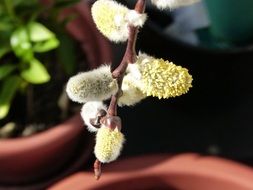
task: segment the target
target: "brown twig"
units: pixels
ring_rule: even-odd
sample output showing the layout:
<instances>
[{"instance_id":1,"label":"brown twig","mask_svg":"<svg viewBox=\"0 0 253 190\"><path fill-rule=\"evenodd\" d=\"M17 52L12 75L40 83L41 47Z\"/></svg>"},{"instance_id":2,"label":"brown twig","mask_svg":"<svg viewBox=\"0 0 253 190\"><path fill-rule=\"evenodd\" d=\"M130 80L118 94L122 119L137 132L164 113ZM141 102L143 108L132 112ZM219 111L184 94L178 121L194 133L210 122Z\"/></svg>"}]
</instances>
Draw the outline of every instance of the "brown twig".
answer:
<instances>
[{"instance_id":1,"label":"brown twig","mask_svg":"<svg viewBox=\"0 0 253 190\"><path fill-rule=\"evenodd\" d=\"M121 89L122 83L127 67L129 63L134 63L136 60L136 52L135 48L137 37L139 27L129 26L129 36L127 46L125 53L121 62L116 68L117 69L112 70L112 75L117 81L119 89L117 93L116 94L112 96L108 110L108 115L112 116L116 116L117 114L117 103L119 98L122 94L122 90ZM137 11L139 13L143 13L145 9L146 1L147 0L137 0L137 2L135 6L135 11Z\"/></svg>"},{"instance_id":2,"label":"brown twig","mask_svg":"<svg viewBox=\"0 0 253 190\"><path fill-rule=\"evenodd\" d=\"M139 27L129 26L129 36L127 45L125 53L122 60L119 65L117 65L115 69L111 71L112 73L113 79L114 77L117 81L118 85L118 92L114 95L111 98L110 104L107 113L108 117L113 116L117 116L117 103L119 98L122 94L122 88L121 90L122 83L128 64L134 63L136 60L136 52L135 48L137 37ZM94 171L95 177L98 181L101 175L101 162L97 159L94 164ZM135 6L135 10L139 13L143 13L145 9L146 1L147 0L137 0L137 2Z\"/></svg>"},{"instance_id":3,"label":"brown twig","mask_svg":"<svg viewBox=\"0 0 253 190\"><path fill-rule=\"evenodd\" d=\"M100 180L99 179L101 175L101 163L97 158L94 163L94 175L96 180Z\"/></svg>"}]
</instances>

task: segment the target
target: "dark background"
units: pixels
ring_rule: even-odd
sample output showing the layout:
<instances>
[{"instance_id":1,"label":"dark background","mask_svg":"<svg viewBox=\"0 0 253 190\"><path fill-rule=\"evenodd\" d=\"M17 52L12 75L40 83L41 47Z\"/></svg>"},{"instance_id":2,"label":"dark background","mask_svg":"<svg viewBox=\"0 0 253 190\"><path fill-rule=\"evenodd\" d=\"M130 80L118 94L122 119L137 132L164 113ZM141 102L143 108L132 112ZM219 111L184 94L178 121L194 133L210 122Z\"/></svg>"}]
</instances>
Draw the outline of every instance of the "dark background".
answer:
<instances>
[{"instance_id":1,"label":"dark background","mask_svg":"<svg viewBox=\"0 0 253 190\"><path fill-rule=\"evenodd\" d=\"M195 47L180 42L161 34L165 23L170 20L169 16L162 13L158 16L154 11L149 14L149 20L138 36L137 49L159 58L163 58L172 61L176 64L188 68L193 77L193 86L187 94L166 100L159 100L156 98L148 98L137 105L129 108L125 107L120 109L119 114L123 121L123 131L126 136L127 142L123 151L123 156L147 154L148 153L168 153L195 152L210 155L216 155L227 158L238 160L249 164L253 164L253 83L253 48L249 46L226 50L211 49L202 47ZM124 45L116 45L114 49L117 56L116 62L121 58L124 49ZM155 19L160 22L154 22Z\"/></svg>"}]
</instances>

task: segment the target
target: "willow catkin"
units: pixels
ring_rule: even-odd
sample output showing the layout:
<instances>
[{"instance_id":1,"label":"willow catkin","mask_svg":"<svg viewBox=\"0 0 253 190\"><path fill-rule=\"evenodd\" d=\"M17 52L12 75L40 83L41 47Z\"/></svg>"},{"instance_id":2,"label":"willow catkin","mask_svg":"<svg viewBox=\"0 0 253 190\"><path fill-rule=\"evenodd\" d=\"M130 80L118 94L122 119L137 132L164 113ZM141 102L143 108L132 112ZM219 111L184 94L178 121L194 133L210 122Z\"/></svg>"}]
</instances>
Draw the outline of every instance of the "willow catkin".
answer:
<instances>
[{"instance_id":1,"label":"willow catkin","mask_svg":"<svg viewBox=\"0 0 253 190\"><path fill-rule=\"evenodd\" d=\"M93 20L97 27L100 32L106 37L110 40L117 43L118 42L126 42L129 36L129 31L128 24L136 26L142 26L144 23L146 19L146 14L140 14L133 10L128 9L127 7L113 0L97 0L92 6L91 11Z\"/></svg>"},{"instance_id":2,"label":"willow catkin","mask_svg":"<svg viewBox=\"0 0 253 190\"><path fill-rule=\"evenodd\" d=\"M137 85L138 83L138 79L134 78L134 76L130 73L124 77L122 84L122 97L121 95L118 101L118 105L121 106L133 106L138 103L142 100L147 97L141 90L139 86Z\"/></svg>"},{"instance_id":3,"label":"willow catkin","mask_svg":"<svg viewBox=\"0 0 253 190\"><path fill-rule=\"evenodd\" d=\"M100 101L105 100L111 97L111 95L115 94L117 92L118 88L117 81L113 78L111 74L110 67L106 65L104 65L96 69L86 72L80 73L70 78L67 84L66 91L70 99L76 102L80 103L84 103L90 101Z\"/></svg>"},{"instance_id":4,"label":"willow catkin","mask_svg":"<svg viewBox=\"0 0 253 190\"><path fill-rule=\"evenodd\" d=\"M179 96L188 92L188 91L192 86L192 76L189 74L187 69L176 65L171 62L161 59L157 59L153 57L144 54L140 54L137 59L138 68L141 74L142 90L147 96L151 96L158 97L159 99L163 98L167 98Z\"/></svg>"},{"instance_id":5,"label":"willow catkin","mask_svg":"<svg viewBox=\"0 0 253 190\"><path fill-rule=\"evenodd\" d=\"M96 157L100 162L104 163L108 163L113 161L117 159L120 154L121 150L122 150L123 144L125 140L124 135L119 131L117 127L114 130L110 128L103 125L102 126L102 127L98 129L96 136L96 142L94 152Z\"/></svg>"}]
</instances>

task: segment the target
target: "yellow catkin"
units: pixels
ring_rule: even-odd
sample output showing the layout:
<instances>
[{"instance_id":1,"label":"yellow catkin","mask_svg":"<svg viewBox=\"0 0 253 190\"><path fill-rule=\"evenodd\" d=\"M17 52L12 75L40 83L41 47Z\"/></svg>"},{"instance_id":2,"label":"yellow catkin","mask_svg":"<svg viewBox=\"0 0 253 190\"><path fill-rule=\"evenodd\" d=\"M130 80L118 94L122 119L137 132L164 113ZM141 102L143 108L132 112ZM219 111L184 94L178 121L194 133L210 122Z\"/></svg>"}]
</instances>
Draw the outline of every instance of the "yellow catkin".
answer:
<instances>
[{"instance_id":1,"label":"yellow catkin","mask_svg":"<svg viewBox=\"0 0 253 190\"><path fill-rule=\"evenodd\" d=\"M105 126L103 126L97 131L96 138L96 143L94 151L96 158L103 163L108 163L117 159L120 154L121 150L123 146L124 140L124 136L116 127L115 130L111 130L111 129Z\"/></svg>"},{"instance_id":2,"label":"yellow catkin","mask_svg":"<svg viewBox=\"0 0 253 190\"><path fill-rule=\"evenodd\" d=\"M143 85L142 90L147 96L151 96L158 97L159 99L163 98L167 98L179 96L188 92L188 91L192 86L192 76L189 74L187 69L176 65L171 62L161 59L157 59L150 57L146 56L141 56L137 64L139 64L139 68L141 73L141 78Z\"/></svg>"},{"instance_id":3,"label":"yellow catkin","mask_svg":"<svg viewBox=\"0 0 253 190\"><path fill-rule=\"evenodd\" d=\"M91 9L92 16L95 23L100 32L112 41L119 42L126 41L128 37L128 31L127 24L125 20L125 17L129 10L128 8L112 0L97 0L93 5Z\"/></svg>"}]
</instances>

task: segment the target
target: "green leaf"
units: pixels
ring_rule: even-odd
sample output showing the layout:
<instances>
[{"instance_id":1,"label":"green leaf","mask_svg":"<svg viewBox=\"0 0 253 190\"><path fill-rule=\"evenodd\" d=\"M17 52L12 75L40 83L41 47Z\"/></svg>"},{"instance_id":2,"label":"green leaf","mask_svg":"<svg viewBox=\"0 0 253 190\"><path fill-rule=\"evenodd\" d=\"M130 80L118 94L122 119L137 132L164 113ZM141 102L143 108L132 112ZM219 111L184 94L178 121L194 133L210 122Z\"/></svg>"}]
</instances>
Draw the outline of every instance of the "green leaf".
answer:
<instances>
[{"instance_id":1,"label":"green leaf","mask_svg":"<svg viewBox=\"0 0 253 190\"><path fill-rule=\"evenodd\" d=\"M13 29L15 25L13 22L13 19L8 15L3 15L5 14L1 15L0 16L0 21L1 19L0 26L0 31L4 31L9 33L12 29L13 31Z\"/></svg>"},{"instance_id":2,"label":"green leaf","mask_svg":"<svg viewBox=\"0 0 253 190\"><path fill-rule=\"evenodd\" d=\"M16 6L23 6L30 5L33 4L31 5L38 4L38 0L31 0L27 1L23 0L10 0L13 1L13 5Z\"/></svg>"},{"instance_id":3,"label":"green leaf","mask_svg":"<svg viewBox=\"0 0 253 190\"><path fill-rule=\"evenodd\" d=\"M27 81L34 84L40 84L48 82L50 80L50 76L43 64L38 60L36 59L32 59L29 63L29 67L26 69L21 71L21 76Z\"/></svg>"},{"instance_id":4,"label":"green leaf","mask_svg":"<svg viewBox=\"0 0 253 190\"><path fill-rule=\"evenodd\" d=\"M1 66L0 67L0 80L1 80L7 76L13 71L16 69L16 66L12 64L5 64Z\"/></svg>"},{"instance_id":5,"label":"green leaf","mask_svg":"<svg viewBox=\"0 0 253 190\"><path fill-rule=\"evenodd\" d=\"M0 59L7 53L11 51L11 49L8 45L1 47L1 44L0 46Z\"/></svg>"},{"instance_id":6,"label":"green leaf","mask_svg":"<svg viewBox=\"0 0 253 190\"><path fill-rule=\"evenodd\" d=\"M43 25L39 23L35 22L32 22L28 24L28 28L30 40L33 42L39 42L51 39L51 38L55 38L55 36L53 32L52 32Z\"/></svg>"},{"instance_id":7,"label":"green leaf","mask_svg":"<svg viewBox=\"0 0 253 190\"><path fill-rule=\"evenodd\" d=\"M33 55L32 46L30 42L28 33L25 27L23 26L21 27L20 27L13 32L11 36L10 43L13 50L16 55L16 56L20 57L24 60L28 61L32 59L33 57Z\"/></svg>"},{"instance_id":8,"label":"green leaf","mask_svg":"<svg viewBox=\"0 0 253 190\"><path fill-rule=\"evenodd\" d=\"M75 44L71 37L68 35L64 33L59 33L58 36L61 42L59 48L58 47L56 51L57 53L57 58L59 61L59 62L63 67L63 68L68 75L72 75L74 73L76 66L76 52Z\"/></svg>"},{"instance_id":9,"label":"green leaf","mask_svg":"<svg viewBox=\"0 0 253 190\"><path fill-rule=\"evenodd\" d=\"M3 14L4 10L5 9L3 4L0 4L0 15Z\"/></svg>"},{"instance_id":10,"label":"green leaf","mask_svg":"<svg viewBox=\"0 0 253 190\"><path fill-rule=\"evenodd\" d=\"M59 45L59 40L56 38L54 37L46 41L40 42L36 42L38 43L34 44L33 49L34 52L40 52L40 53L49 51L58 47Z\"/></svg>"},{"instance_id":11,"label":"green leaf","mask_svg":"<svg viewBox=\"0 0 253 190\"><path fill-rule=\"evenodd\" d=\"M22 80L21 79L21 78L15 75L8 77L4 82L0 91L0 119L2 119L7 116L7 115L9 111L12 100Z\"/></svg>"}]
</instances>

